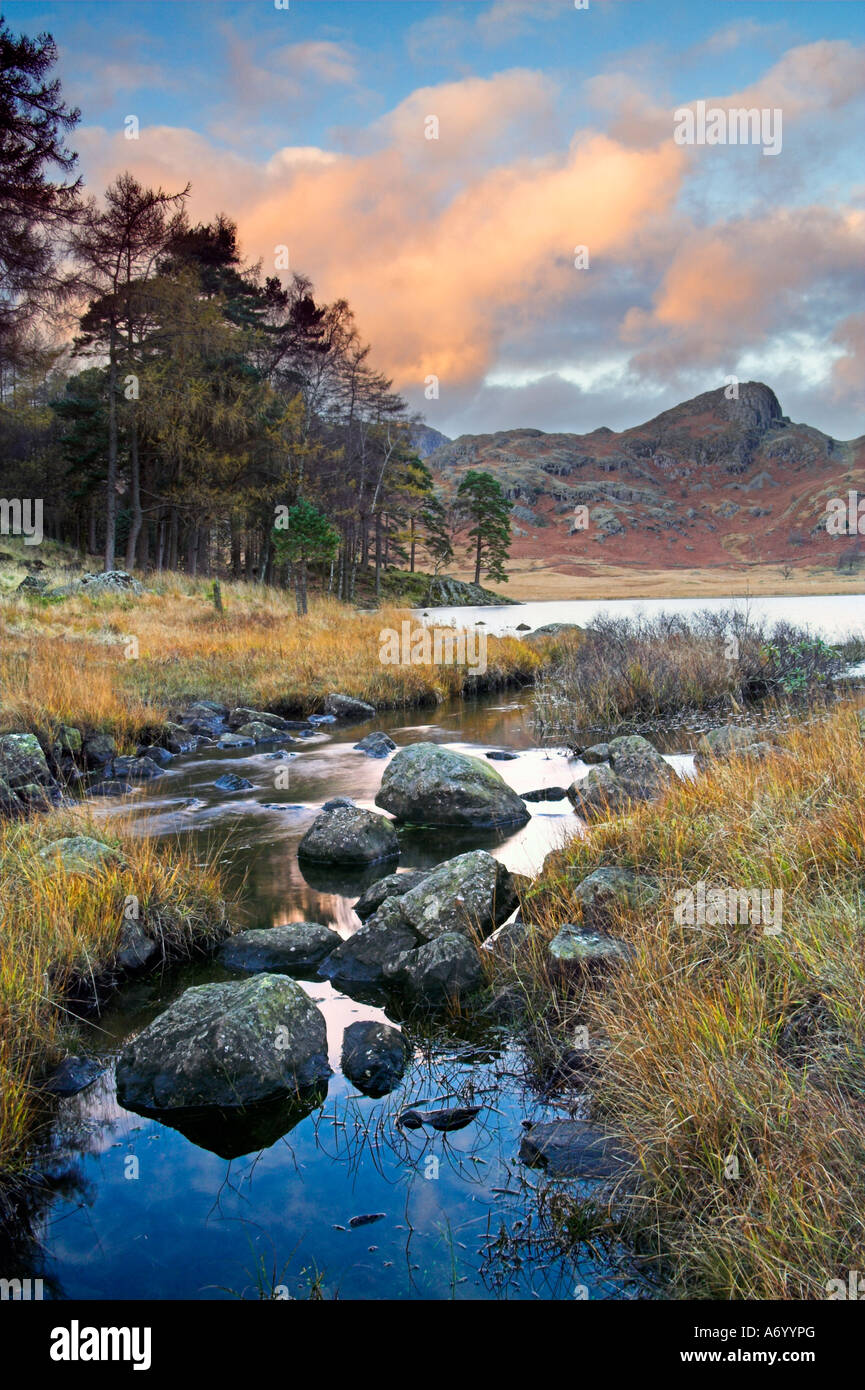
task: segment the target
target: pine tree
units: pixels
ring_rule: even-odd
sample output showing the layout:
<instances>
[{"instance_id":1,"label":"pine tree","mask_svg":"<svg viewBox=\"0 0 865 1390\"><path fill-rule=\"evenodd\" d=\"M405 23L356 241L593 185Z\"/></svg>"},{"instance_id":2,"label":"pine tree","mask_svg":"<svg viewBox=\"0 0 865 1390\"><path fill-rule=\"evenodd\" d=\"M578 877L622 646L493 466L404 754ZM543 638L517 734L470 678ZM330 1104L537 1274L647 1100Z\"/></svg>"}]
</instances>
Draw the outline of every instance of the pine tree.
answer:
<instances>
[{"instance_id":1,"label":"pine tree","mask_svg":"<svg viewBox=\"0 0 865 1390\"><path fill-rule=\"evenodd\" d=\"M486 573L486 577L496 582L508 582L505 564L509 556L511 533L510 513L513 506L505 496L500 484L492 475L478 470L471 470L466 473L457 491L457 513L464 526L469 525L468 536L469 542L468 553L474 555L475 565L474 583L479 585L482 568Z\"/></svg>"}]
</instances>

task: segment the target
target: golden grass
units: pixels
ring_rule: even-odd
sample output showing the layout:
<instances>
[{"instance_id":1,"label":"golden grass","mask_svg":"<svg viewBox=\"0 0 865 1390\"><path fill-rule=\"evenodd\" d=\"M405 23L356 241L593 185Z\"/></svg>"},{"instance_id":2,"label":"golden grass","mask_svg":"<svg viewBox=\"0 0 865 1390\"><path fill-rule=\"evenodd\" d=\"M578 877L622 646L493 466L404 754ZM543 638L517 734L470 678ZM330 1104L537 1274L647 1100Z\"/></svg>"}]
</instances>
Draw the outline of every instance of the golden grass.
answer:
<instances>
[{"instance_id":1,"label":"golden grass","mask_svg":"<svg viewBox=\"0 0 865 1390\"><path fill-rule=\"evenodd\" d=\"M138 898L139 925L162 946L164 959L187 955L226 931L222 886L215 866L198 864L185 852L176 848L169 856L150 841L96 828L84 811L64 810L0 825L0 880L3 886L0 920L0 1167L5 1180L22 1168L43 1112L39 1083L49 1065L75 1046L74 1020L64 1001L77 983L98 979L117 948L129 896ZM46 862L37 852L56 839L71 835L88 835L118 848L122 856L116 865L94 874L66 872L58 859Z\"/></svg>"},{"instance_id":2,"label":"golden grass","mask_svg":"<svg viewBox=\"0 0 865 1390\"><path fill-rule=\"evenodd\" d=\"M719 762L694 782L678 782L662 801L603 824L552 857L525 907L540 923L543 941L565 920L580 920L572 889L593 867L615 863L658 876L663 889L659 907L640 914L620 913L612 929L635 945L632 965L592 981L554 980L538 958L531 993L553 992L546 1019L562 1046L577 1022L588 1025L597 1066L596 1105L637 1152L643 1183L629 1205L629 1218L641 1247L658 1260L676 1294L693 1297L774 1299L826 1297L826 1283L865 1262L865 869L865 745L849 708L786 738L793 757ZM683 926L674 921L675 892L701 881L710 886L783 889L782 934L765 935L761 924Z\"/></svg>"},{"instance_id":3,"label":"golden grass","mask_svg":"<svg viewBox=\"0 0 865 1390\"><path fill-rule=\"evenodd\" d=\"M57 603L7 596L0 606L0 728L52 733L61 722L114 733L126 747L144 726L166 719L170 707L199 697L287 712L310 712L329 691L338 690L369 701L378 707L432 703L460 693L469 672L465 666L384 664L380 659L382 629L399 629L408 612L394 607L363 613L326 598L312 602L306 618L297 618L292 597L284 591L247 584L223 585L224 616L215 612L208 583L170 575L151 582L144 597L91 599L74 596ZM494 683L530 678L542 658L515 638L488 638L488 678Z\"/></svg>"}]
</instances>

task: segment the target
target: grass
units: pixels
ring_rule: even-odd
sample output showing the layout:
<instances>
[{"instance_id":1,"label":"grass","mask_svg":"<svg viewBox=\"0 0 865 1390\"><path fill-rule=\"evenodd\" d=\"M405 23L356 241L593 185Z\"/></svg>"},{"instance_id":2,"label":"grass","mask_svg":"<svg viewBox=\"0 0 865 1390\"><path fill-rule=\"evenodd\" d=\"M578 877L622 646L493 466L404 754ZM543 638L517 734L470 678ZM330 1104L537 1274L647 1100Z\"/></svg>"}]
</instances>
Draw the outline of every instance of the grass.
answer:
<instances>
[{"instance_id":1,"label":"grass","mask_svg":"<svg viewBox=\"0 0 865 1390\"><path fill-rule=\"evenodd\" d=\"M118 945L128 897L137 896L140 927L161 946L164 959L191 955L226 932L226 918L219 873L212 864L199 864L178 848L168 856L147 839L109 833L78 809L55 811L26 820L0 824L0 879L3 885L0 922L0 1171L7 1182L25 1168L28 1152L45 1113L40 1084L47 1070L69 1050L75 1051L75 1020L68 1007L70 995L85 994L103 976ZM116 846L122 855L117 864L96 874L72 873L39 857L39 850L60 837L83 834Z\"/></svg>"},{"instance_id":2,"label":"grass","mask_svg":"<svg viewBox=\"0 0 865 1390\"><path fill-rule=\"evenodd\" d=\"M827 1282L865 1265L865 923L865 744L851 708L842 708L786 737L792 757L717 762L694 782L677 782L659 803L640 805L630 817L615 817L551 856L523 906L538 926L536 944L520 966L535 1043L550 1054L567 1052L577 1024L589 1029L593 1106L635 1151L640 1182L623 1196L633 1242L664 1276L672 1296L723 1299L825 1298ZM600 864L616 864L656 876L663 890L657 908L618 914L610 930L632 943L636 954L628 967L589 978L552 972L544 946L562 921L580 921L573 887ZM698 884L784 890L781 935L765 935L760 924L684 926L674 920L675 892Z\"/></svg>"},{"instance_id":3,"label":"grass","mask_svg":"<svg viewBox=\"0 0 865 1390\"><path fill-rule=\"evenodd\" d=\"M226 583L222 586L223 615L213 605L211 583L173 574L149 579L144 597L43 599L7 596L0 601L0 731L26 730L53 738L61 722L114 734L124 747L133 745L140 730L164 721L172 708L197 698L247 705L285 714L310 712L334 689L367 700L378 708L433 704L472 688L474 678L466 665L395 665L380 661L383 628L399 631L409 612L394 607L363 613L326 598L311 602L308 617L298 619L291 594L257 585ZM515 638L488 638L486 682L490 686L529 681L543 658Z\"/></svg>"}]
</instances>

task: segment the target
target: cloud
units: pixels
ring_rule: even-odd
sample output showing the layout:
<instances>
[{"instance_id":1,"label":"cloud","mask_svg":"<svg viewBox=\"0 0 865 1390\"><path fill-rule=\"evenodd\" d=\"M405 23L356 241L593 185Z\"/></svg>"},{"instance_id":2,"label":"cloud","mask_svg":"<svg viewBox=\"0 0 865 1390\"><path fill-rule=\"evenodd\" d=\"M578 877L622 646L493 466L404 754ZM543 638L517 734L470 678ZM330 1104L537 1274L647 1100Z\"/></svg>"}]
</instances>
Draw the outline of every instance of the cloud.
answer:
<instances>
[{"instance_id":1,"label":"cloud","mask_svg":"<svg viewBox=\"0 0 865 1390\"><path fill-rule=\"evenodd\" d=\"M321 298L348 297L377 363L436 425L447 430L520 423L511 406L547 408L562 427L590 428L604 421L618 427L675 402L676 395L708 388L749 359L774 369L810 402L821 378L847 422L863 343L862 320L846 316L857 289L865 215L836 196L831 204L742 206L734 183L731 202L719 198L715 164L674 143L672 110L644 82L619 71L596 76L586 88L609 129L580 127L567 144L556 137L559 90L547 75L522 68L418 88L361 132L353 148L288 145L261 159L218 148L199 132L175 127L143 127L138 142L90 126L77 139L88 181L98 187L124 167L171 190L192 179L191 215L207 220L222 209L237 218L246 255L271 273L275 246L288 245L292 267L310 274ZM843 111L860 84L851 44L821 43L788 52L750 88L723 102L737 104L787 103L804 130ZM431 373L440 380L440 400L426 403L422 386ZM577 245L589 247L590 269L573 265ZM439 140L423 136L427 116L439 117ZM284 61L275 62L278 81L291 79ZM804 168L793 149L791 171Z\"/></svg>"}]
</instances>

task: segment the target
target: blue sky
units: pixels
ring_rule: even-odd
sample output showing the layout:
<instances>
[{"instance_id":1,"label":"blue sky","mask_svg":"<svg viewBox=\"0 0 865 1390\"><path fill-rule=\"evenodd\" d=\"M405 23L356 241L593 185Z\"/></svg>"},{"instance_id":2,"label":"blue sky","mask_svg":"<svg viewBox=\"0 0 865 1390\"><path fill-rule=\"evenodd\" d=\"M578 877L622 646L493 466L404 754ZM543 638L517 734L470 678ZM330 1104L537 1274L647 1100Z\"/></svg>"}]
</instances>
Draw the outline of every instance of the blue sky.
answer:
<instances>
[{"instance_id":1,"label":"blue sky","mask_svg":"<svg viewBox=\"0 0 865 1390\"><path fill-rule=\"evenodd\" d=\"M125 165L169 187L193 181L192 214L207 219L222 209L237 219L248 255L267 264L276 243L290 245L292 266L309 274L325 298L348 297L381 368L447 433L530 425L548 429L622 428L738 372L768 379L788 412L844 437L864 431L853 383L865 336L856 261L862 238L863 162L855 140L861 121L865 7L857 3L771 0L591 0L585 11L564 0L428 0L292 0L287 11L268 0L27 0L8 0L1 9L13 29L52 31L60 48L63 89L83 110L74 141L88 187L97 193ZM679 150L672 143L672 112L699 99L727 103L742 94L784 114L784 149L775 159L755 148ZM590 237L591 266L580 276L572 252ZM432 113L442 121L439 141L424 140L423 121ZM133 113L141 124L139 141L124 140L123 121ZM440 395L429 401L423 384L436 375Z\"/></svg>"}]
</instances>

